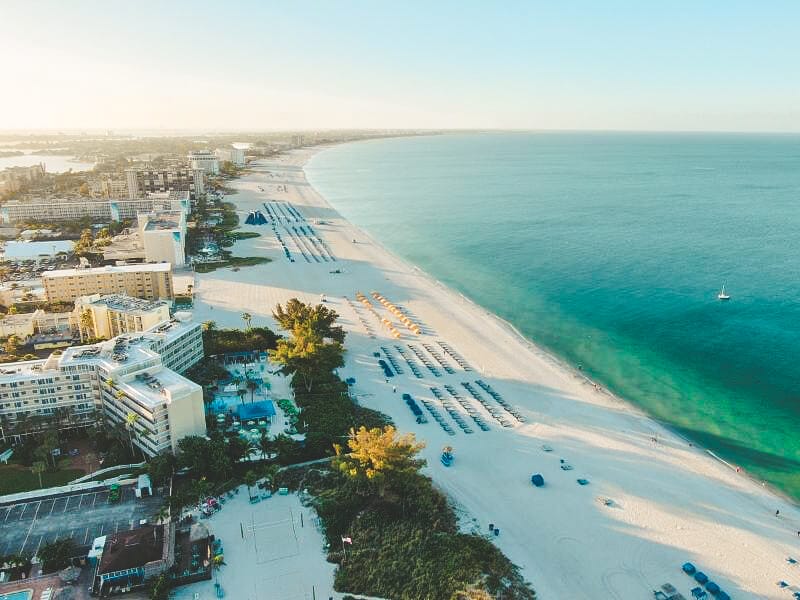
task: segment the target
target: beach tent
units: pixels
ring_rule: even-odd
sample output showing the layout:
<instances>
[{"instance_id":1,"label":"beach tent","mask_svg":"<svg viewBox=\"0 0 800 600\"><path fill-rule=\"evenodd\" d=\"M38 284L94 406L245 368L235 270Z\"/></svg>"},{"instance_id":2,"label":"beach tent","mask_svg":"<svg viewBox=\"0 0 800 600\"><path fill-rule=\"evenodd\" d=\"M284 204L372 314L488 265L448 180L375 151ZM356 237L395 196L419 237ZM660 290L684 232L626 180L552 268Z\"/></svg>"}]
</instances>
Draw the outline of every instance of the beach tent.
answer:
<instances>
[{"instance_id":1,"label":"beach tent","mask_svg":"<svg viewBox=\"0 0 800 600\"><path fill-rule=\"evenodd\" d=\"M537 473L531 476L531 481L534 486L538 487L542 487L544 484L544 480L542 475Z\"/></svg>"}]
</instances>

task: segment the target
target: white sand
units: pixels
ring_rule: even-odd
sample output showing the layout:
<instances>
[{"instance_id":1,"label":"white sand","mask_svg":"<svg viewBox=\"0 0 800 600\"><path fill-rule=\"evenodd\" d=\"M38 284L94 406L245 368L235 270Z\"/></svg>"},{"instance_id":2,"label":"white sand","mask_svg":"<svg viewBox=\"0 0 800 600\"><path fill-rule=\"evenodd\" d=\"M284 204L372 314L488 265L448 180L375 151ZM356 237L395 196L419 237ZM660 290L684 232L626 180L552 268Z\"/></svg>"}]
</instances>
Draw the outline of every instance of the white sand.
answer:
<instances>
[{"instance_id":1,"label":"white sand","mask_svg":"<svg viewBox=\"0 0 800 600\"><path fill-rule=\"evenodd\" d=\"M236 244L237 255L266 255L274 260L268 265L196 275L196 318L215 321L221 326L242 326L241 312L254 314L253 322L273 324L270 314L275 304L295 297L315 303L324 292L348 329L347 364L341 375L356 377L359 402L390 414L401 430L410 430L427 443L428 472L459 508L466 528L472 524L483 533L491 520L502 530L495 543L520 567L543 599L652 598L652 590L669 581L688 598L694 582L679 569L683 561L692 561L734 598L790 598L792 594L775 586L780 579L800 586L800 566L789 566L786 556L800 557L800 510L666 430L625 403L606 394L517 335L498 320L399 260L341 217L306 182L301 167L311 153L306 150L263 165L236 183L239 193L229 197L245 213L268 201L291 201L309 220L324 219L328 224L314 226L339 261L307 264L298 254L296 263L287 262L269 226L242 226L263 236ZM465 435L453 424L458 434L450 438L433 419L418 426L399 395L404 392L434 401L429 386L453 385L464 398L470 398L460 383L481 378L521 410L528 422L505 430L480 409L492 431ZM381 345L433 343L445 340L477 370L434 377L422 367L424 379L415 378L409 370L392 380L399 388L393 395L372 355ZM405 335L396 342L368 311L357 309L379 338L371 340L355 312L342 298L375 290L408 310L424 324L427 332L418 339L401 326L394 316L373 301L381 317L389 317ZM444 444L455 446L456 464L445 469L437 458ZM533 472L543 473L547 486L534 489L529 480ZM596 500L600 496L613 499L614 507L606 507ZM563 457L575 468L564 472L558 465ZM587 487L575 483L580 476L592 481ZM554 452L543 452L542 444L552 445ZM344 274L328 273L338 267Z\"/></svg>"},{"instance_id":2,"label":"white sand","mask_svg":"<svg viewBox=\"0 0 800 600\"><path fill-rule=\"evenodd\" d=\"M249 504L247 486L240 486L238 495L224 504L222 510L202 522L207 525L211 533L222 541L225 564L212 579L176 588L173 597L177 600L193 600L196 593L201 600L216 599L215 581L220 583L226 598L240 600L304 600L314 598L325 600L332 596L338 599L343 595L333 593L333 576L336 565L325 562L324 537L315 524L316 516L313 510L302 506L297 495L274 496L253 505Z\"/></svg>"}]
</instances>

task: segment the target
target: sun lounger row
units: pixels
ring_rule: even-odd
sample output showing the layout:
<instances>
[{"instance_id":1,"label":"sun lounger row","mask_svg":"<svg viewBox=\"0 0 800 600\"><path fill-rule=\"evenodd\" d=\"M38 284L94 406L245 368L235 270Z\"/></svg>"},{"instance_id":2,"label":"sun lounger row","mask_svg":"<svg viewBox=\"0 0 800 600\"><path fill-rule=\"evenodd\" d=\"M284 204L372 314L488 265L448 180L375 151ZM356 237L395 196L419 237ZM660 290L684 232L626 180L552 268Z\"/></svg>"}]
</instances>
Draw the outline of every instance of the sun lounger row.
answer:
<instances>
[{"instance_id":1,"label":"sun lounger row","mask_svg":"<svg viewBox=\"0 0 800 600\"><path fill-rule=\"evenodd\" d=\"M281 246L287 259L291 262L295 262L295 260L292 256L290 251L287 246L274 223L272 225L272 230Z\"/></svg>"},{"instance_id":2,"label":"sun lounger row","mask_svg":"<svg viewBox=\"0 0 800 600\"><path fill-rule=\"evenodd\" d=\"M478 426L483 431L489 431L490 429L477 410L466 399L461 396L453 386L448 385L444 385L445 390L457 401Z\"/></svg>"},{"instance_id":3,"label":"sun lounger row","mask_svg":"<svg viewBox=\"0 0 800 600\"><path fill-rule=\"evenodd\" d=\"M431 390L432 394L441 402L444 409L462 430L464 433L471 434L474 433L456 407L452 400L444 396L438 388L432 387Z\"/></svg>"},{"instance_id":4,"label":"sun lounger row","mask_svg":"<svg viewBox=\"0 0 800 600\"><path fill-rule=\"evenodd\" d=\"M303 238L295 226L291 226L291 230L287 225L286 229L301 252L304 256L312 258L317 263L321 262L319 258L313 250Z\"/></svg>"},{"instance_id":5,"label":"sun lounger row","mask_svg":"<svg viewBox=\"0 0 800 600\"><path fill-rule=\"evenodd\" d=\"M481 380L477 380L474 382L494 399L520 423L525 422L525 418L514 406L509 403L487 383L486 383Z\"/></svg>"},{"instance_id":6,"label":"sun lounger row","mask_svg":"<svg viewBox=\"0 0 800 600\"><path fill-rule=\"evenodd\" d=\"M370 301L361 292L357 291L355 295L356 299L380 322L380 318L378 314L373 307Z\"/></svg>"},{"instance_id":7,"label":"sun lounger row","mask_svg":"<svg viewBox=\"0 0 800 600\"><path fill-rule=\"evenodd\" d=\"M428 411L436 422L437 422L448 435L454 436L455 432L451 426L430 400L421 397L420 401Z\"/></svg>"},{"instance_id":8,"label":"sun lounger row","mask_svg":"<svg viewBox=\"0 0 800 600\"><path fill-rule=\"evenodd\" d=\"M356 315L358 320L364 328L369 336L369 337L374 339L376 337L374 331L358 311L356 307L348 297L344 297L345 302L347 303Z\"/></svg>"},{"instance_id":9,"label":"sun lounger row","mask_svg":"<svg viewBox=\"0 0 800 600\"><path fill-rule=\"evenodd\" d=\"M706 574L698 570L691 562L686 562L681 567L682 571L693 578L696 582L705 587L705 591L700 587L696 587L691 590L692 598L699 599L707 598L709 593L718 600L730 600L730 596L727 593L720 589L719 585L710 580Z\"/></svg>"},{"instance_id":10,"label":"sun lounger row","mask_svg":"<svg viewBox=\"0 0 800 600\"><path fill-rule=\"evenodd\" d=\"M413 374L418 378L424 377L416 364L402 347L398 345L393 346L408 365Z\"/></svg>"},{"instance_id":11,"label":"sun lounger row","mask_svg":"<svg viewBox=\"0 0 800 600\"><path fill-rule=\"evenodd\" d=\"M403 394L402 397L414 415L418 424L423 424L428 422L424 415L422 411L414 399L408 394Z\"/></svg>"},{"instance_id":12,"label":"sun lounger row","mask_svg":"<svg viewBox=\"0 0 800 600\"><path fill-rule=\"evenodd\" d=\"M383 370L384 374L387 379L394 376L394 374L389 366L385 360L379 358L378 363L381 367Z\"/></svg>"},{"instance_id":13,"label":"sun lounger row","mask_svg":"<svg viewBox=\"0 0 800 600\"><path fill-rule=\"evenodd\" d=\"M383 352L387 360L396 373L400 375L404 373L402 369L399 365L397 361L391 353L389 349L384 346L379 347Z\"/></svg>"},{"instance_id":14,"label":"sun lounger row","mask_svg":"<svg viewBox=\"0 0 800 600\"><path fill-rule=\"evenodd\" d=\"M513 423L507 418L506 414L494 405L490 403L478 393L474 386L468 382L462 382L462 385L472 397L476 400L490 413L493 418L505 428L509 428L513 427Z\"/></svg>"},{"instance_id":15,"label":"sun lounger row","mask_svg":"<svg viewBox=\"0 0 800 600\"><path fill-rule=\"evenodd\" d=\"M450 345L445 342L441 341L437 341L438 344L448 356L454 360L463 370L467 371L471 371L473 370L465 360L458 354L454 350Z\"/></svg>"},{"instance_id":16,"label":"sun lounger row","mask_svg":"<svg viewBox=\"0 0 800 600\"><path fill-rule=\"evenodd\" d=\"M408 348L412 351L424 366L436 377L441 377L441 373L439 371L431 361L414 345L408 344Z\"/></svg>"},{"instance_id":17,"label":"sun lounger row","mask_svg":"<svg viewBox=\"0 0 800 600\"><path fill-rule=\"evenodd\" d=\"M297 250L304 258L306 262L311 263L311 259L304 249L296 235L285 225L284 228L289 238L291 238Z\"/></svg>"},{"instance_id":18,"label":"sun lounger row","mask_svg":"<svg viewBox=\"0 0 800 600\"><path fill-rule=\"evenodd\" d=\"M429 344L423 343L422 345L425 350L440 364L446 373L451 374L455 373L455 371L450 364L447 363L442 356L436 349L436 348Z\"/></svg>"}]
</instances>

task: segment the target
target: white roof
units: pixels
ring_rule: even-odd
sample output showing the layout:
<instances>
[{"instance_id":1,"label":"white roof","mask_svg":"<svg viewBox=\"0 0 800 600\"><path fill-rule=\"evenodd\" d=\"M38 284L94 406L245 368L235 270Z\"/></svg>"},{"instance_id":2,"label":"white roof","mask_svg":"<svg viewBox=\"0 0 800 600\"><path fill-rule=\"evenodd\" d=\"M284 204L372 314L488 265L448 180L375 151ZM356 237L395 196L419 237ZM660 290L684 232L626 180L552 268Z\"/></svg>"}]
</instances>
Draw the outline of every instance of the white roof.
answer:
<instances>
[{"instance_id":1,"label":"white roof","mask_svg":"<svg viewBox=\"0 0 800 600\"><path fill-rule=\"evenodd\" d=\"M171 271L173 265L166 263L150 263L112 266L112 265L102 267L78 269L77 268L48 271L42 274L43 278L73 276L85 274L115 273L148 271L153 272L162 272Z\"/></svg>"}]
</instances>

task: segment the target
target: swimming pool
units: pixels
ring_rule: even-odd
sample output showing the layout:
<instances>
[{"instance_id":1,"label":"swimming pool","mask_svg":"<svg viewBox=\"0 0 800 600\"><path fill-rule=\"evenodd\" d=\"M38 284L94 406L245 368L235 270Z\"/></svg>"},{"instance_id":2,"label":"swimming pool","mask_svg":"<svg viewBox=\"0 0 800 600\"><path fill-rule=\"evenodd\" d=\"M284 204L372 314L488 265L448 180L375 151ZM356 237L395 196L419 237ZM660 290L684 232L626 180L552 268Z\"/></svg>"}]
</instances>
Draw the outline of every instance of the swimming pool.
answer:
<instances>
[{"instance_id":1,"label":"swimming pool","mask_svg":"<svg viewBox=\"0 0 800 600\"><path fill-rule=\"evenodd\" d=\"M31 600L33 596L33 589L27 589L5 594L0 595L0 600Z\"/></svg>"}]
</instances>

